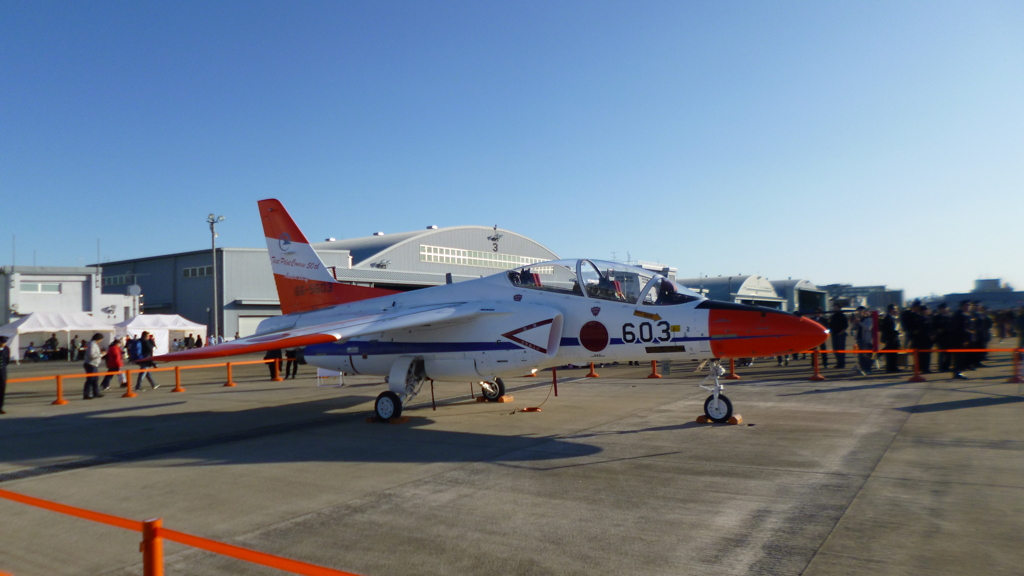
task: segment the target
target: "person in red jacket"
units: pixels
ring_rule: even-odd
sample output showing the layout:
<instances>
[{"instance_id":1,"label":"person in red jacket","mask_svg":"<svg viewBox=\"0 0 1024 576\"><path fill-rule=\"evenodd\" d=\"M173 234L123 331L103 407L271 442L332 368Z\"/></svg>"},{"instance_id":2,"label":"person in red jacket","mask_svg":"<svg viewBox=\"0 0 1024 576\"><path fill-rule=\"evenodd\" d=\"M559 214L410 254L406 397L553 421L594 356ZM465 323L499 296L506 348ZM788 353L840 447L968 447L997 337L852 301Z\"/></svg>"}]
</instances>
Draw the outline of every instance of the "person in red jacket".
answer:
<instances>
[{"instance_id":1,"label":"person in red jacket","mask_svg":"<svg viewBox=\"0 0 1024 576\"><path fill-rule=\"evenodd\" d=\"M108 348L104 357L107 371L112 372L117 371L121 382L121 387L127 387L125 374L121 370L123 366L123 353L121 348L119 339L115 339ZM103 380L101 386L104 391L109 390L109 385L113 375L108 373Z\"/></svg>"}]
</instances>

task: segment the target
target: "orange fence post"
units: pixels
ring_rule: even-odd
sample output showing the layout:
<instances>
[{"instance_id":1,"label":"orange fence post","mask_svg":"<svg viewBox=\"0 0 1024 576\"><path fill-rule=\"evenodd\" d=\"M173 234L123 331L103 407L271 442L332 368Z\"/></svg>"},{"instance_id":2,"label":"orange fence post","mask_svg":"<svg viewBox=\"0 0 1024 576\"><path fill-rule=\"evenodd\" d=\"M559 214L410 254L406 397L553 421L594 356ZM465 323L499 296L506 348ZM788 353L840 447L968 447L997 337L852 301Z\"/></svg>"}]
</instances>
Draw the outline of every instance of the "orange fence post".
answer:
<instances>
[{"instance_id":1,"label":"orange fence post","mask_svg":"<svg viewBox=\"0 0 1024 576\"><path fill-rule=\"evenodd\" d=\"M552 367L552 372L553 384L554 394L557 398L558 395L557 380L557 372L556 368Z\"/></svg>"},{"instance_id":2,"label":"orange fence post","mask_svg":"<svg viewBox=\"0 0 1024 576\"><path fill-rule=\"evenodd\" d=\"M140 546L140 550L143 554L144 576L164 576L163 544L163 540L160 534L162 523L162 519L151 519L143 522L143 541Z\"/></svg>"},{"instance_id":3,"label":"orange fence post","mask_svg":"<svg viewBox=\"0 0 1024 576\"><path fill-rule=\"evenodd\" d=\"M652 359L651 366L651 374L646 377L650 379L655 378L661 378L662 376L657 373L657 361Z\"/></svg>"},{"instance_id":4,"label":"orange fence post","mask_svg":"<svg viewBox=\"0 0 1024 576\"><path fill-rule=\"evenodd\" d=\"M174 369L175 379L175 386L172 392L185 392L185 388L181 387L181 373L180 375L181 367L177 365Z\"/></svg>"},{"instance_id":5,"label":"orange fence post","mask_svg":"<svg viewBox=\"0 0 1024 576\"><path fill-rule=\"evenodd\" d=\"M276 382L283 381L283 377L281 375L281 359L279 358L274 360L274 376L271 380Z\"/></svg>"},{"instance_id":6,"label":"orange fence post","mask_svg":"<svg viewBox=\"0 0 1024 576\"><path fill-rule=\"evenodd\" d=\"M908 382L924 382L927 380L921 375L920 370L919 353L917 349L914 349L913 351L914 373L912 377L908 379Z\"/></svg>"},{"instance_id":7,"label":"orange fence post","mask_svg":"<svg viewBox=\"0 0 1024 576\"><path fill-rule=\"evenodd\" d=\"M127 386L126 392L121 396L124 398L133 398L137 396L133 391L132 376L132 371L130 370L126 370Z\"/></svg>"},{"instance_id":8,"label":"orange fence post","mask_svg":"<svg viewBox=\"0 0 1024 576\"><path fill-rule=\"evenodd\" d=\"M237 385L233 380L232 363L227 361L226 365L227 375L227 382L222 386L227 387L234 387Z\"/></svg>"},{"instance_id":9,"label":"orange fence post","mask_svg":"<svg viewBox=\"0 0 1024 576\"><path fill-rule=\"evenodd\" d=\"M63 375L56 375L56 394L57 396L55 401L50 404L52 405L64 405L69 402L63 397Z\"/></svg>"},{"instance_id":10,"label":"orange fence post","mask_svg":"<svg viewBox=\"0 0 1024 576\"><path fill-rule=\"evenodd\" d=\"M729 362L729 373L723 377L723 379L732 380L737 380L741 378L735 372L735 359L730 357Z\"/></svg>"},{"instance_id":11,"label":"orange fence post","mask_svg":"<svg viewBox=\"0 0 1024 576\"><path fill-rule=\"evenodd\" d=\"M1007 383L1022 383L1020 372L1020 358L1022 350L1020 349L1015 349L1012 353L1012 368L1013 372L1011 376L1007 381Z\"/></svg>"},{"instance_id":12,"label":"orange fence post","mask_svg":"<svg viewBox=\"0 0 1024 576\"><path fill-rule=\"evenodd\" d=\"M590 364L590 372L584 377L591 378L595 378L599 377L599 376L595 371L594 363L592 361Z\"/></svg>"},{"instance_id":13,"label":"orange fence post","mask_svg":"<svg viewBox=\"0 0 1024 576\"><path fill-rule=\"evenodd\" d=\"M812 357L813 375L808 379L811 381L822 381L826 378L820 374L819 365L819 351L816 349L812 351Z\"/></svg>"}]
</instances>

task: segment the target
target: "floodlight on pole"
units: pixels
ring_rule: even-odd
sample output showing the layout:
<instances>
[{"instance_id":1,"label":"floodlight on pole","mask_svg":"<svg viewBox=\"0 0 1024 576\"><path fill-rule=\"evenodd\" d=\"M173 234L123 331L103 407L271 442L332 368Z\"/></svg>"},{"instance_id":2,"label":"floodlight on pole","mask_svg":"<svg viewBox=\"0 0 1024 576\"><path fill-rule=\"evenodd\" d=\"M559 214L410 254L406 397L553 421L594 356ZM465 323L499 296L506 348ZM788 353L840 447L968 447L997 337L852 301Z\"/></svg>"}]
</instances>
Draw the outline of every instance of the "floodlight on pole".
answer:
<instances>
[{"instance_id":1,"label":"floodlight on pole","mask_svg":"<svg viewBox=\"0 0 1024 576\"><path fill-rule=\"evenodd\" d=\"M218 236L215 229L217 223L224 221L224 216L216 216L210 212L207 221L210 227L211 235L212 270L213 272L213 337L215 343L219 334L218 301L217 265L216 254L216 239Z\"/></svg>"}]
</instances>

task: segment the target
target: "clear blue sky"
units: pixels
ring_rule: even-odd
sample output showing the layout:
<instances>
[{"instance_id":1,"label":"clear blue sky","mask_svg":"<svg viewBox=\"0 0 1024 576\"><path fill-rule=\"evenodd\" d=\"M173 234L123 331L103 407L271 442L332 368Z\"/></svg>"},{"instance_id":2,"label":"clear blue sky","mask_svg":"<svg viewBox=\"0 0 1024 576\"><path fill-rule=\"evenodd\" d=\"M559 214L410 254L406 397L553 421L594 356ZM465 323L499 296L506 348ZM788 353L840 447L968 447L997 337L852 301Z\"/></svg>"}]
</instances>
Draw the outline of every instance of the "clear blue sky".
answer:
<instances>
[{"instance_id":1,"label":"clear blue sky","mask_svg":"<svg viewBox=\"0 0 1024 576\"><path fill-rule=\"evenodd\" d=\"M497 224L536 239L563 256L655 260L679 267L681 276L760 273L771 278L804 277L824 283L887 284L911 296L967 290L977 277L1001 277L1024 288L1024 2L337 2L28 2L0 0L0 186L3 207L0 263L10 264L12 235L17 235L18 264L79 265L96 261L96 238L102 239L102 261L207 248L206 214L224 214L220 246L264 246L255 200L280 197L312 240L421 229L427 225Z\"/></svg>"}]
</instances>

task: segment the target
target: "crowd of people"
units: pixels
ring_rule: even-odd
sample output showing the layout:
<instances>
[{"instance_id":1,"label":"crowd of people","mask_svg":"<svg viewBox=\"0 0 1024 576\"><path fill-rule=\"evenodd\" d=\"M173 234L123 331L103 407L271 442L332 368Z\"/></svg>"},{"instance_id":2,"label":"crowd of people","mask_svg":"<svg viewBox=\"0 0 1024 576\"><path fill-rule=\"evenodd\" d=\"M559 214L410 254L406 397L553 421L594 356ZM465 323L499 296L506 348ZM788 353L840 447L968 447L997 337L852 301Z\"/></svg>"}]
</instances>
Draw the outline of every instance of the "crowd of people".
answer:
<instances>
[{"instance_id":1,"label":"crowd of people","mask_svg":"<svg viewBox=\"0 0 1024 576\"><path fill-rule=\"evenodd\" d=\"M936 371L952 373L954 379L967 379L963 372L983 367L994 329L999 338L1018 337L1017 348L1024 348L1024 309L989 312L980 302L964 300L953 310L945 303L938 304L934 311L918 300L902 313L897 305L889 305L878 321L878 343L882 350L916 350L919 369L923 373L932 373L932 355L937 353ZM846 353L834 351L849 350L847 338L852 335L852 344L859 350L875 350L874 314L862 306L848 316L836 302L831 315L826 316L820 308L809 317L829 329L831 337L831 350L835 358L834 369L846 369ZM865 375L871 373L876 364L871 354L857 354L857 367L851 371ZM899 356L895 353L883 354L885 373L900 372ZM824 344L820 348L823 368L829 368L829 357ZM779 356L778 364L788 363L788 359ZM947 352L966 349L980 351L968 352Z\"/></svg>"},{"instance_id":2,"label":"crowd of people","mask_svg":"<svg viewBox=\"0 0 1024 576\"><path fill-rule=\"evenodd\" d=\"M156 347L155 337L145 330L139 337L124 337L113 340L108 347L101 346L104 336L97 332L87 343L83 365L87 374L98 374L101 362L105 367L104 372L117 372L121 388L126 388L131 385L122 369L126 362L132 363L143 369L157 367L152 360ZM106 374L101 383L98 376L87 376L84 386L83 396L86 400L103 397L102 391L108 391L114 374ZM149 371L144 371L139 373L134 389L141 392L144 379L148 381L152 389L160 388Z\"/></svg>"}]
</instances>

